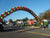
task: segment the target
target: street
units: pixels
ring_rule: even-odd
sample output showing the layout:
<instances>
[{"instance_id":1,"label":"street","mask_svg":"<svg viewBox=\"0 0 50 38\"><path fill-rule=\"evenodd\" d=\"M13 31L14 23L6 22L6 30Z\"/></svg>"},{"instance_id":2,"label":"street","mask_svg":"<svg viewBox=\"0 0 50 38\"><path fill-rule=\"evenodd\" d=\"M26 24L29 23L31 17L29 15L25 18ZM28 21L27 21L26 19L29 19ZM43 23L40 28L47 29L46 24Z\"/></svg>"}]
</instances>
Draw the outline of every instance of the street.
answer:
<instances>
[{"instance_id":1,"label":"street","mask_svg":"<svg viewBox=\"0 0 50 38\"><path fill-rule=\"evenodd\" d=\"M44 30L40 29L40 28L28 29L26 28L24 31L23 29L21 30L10 31L4 32L0 32L0 38L50 38L50 31L46 29Z\"/></svg>"}]
</instances>

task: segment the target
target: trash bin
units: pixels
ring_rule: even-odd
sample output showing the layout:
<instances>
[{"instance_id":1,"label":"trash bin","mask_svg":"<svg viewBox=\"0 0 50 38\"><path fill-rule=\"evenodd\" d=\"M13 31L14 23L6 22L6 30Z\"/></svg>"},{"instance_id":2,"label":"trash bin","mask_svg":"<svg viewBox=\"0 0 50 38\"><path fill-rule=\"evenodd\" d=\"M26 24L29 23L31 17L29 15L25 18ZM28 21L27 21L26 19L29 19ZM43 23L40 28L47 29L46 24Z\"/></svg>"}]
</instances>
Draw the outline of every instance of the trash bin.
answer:
<instances>
[{"instance_id":1,"label":"trash bin","mask_svg":"<svg viewBox=\"0 0 50 38\"><path fill-rule=\"evenodd\" d=\"M48 28L50 29L50 24L48 24Z\"/></svg>"},{"instance_id":2,"label":"trash bin","mask_svg":"<svg viewBox=\"0 0 50 38\"><path fill-rule=\"evenodd\" d=\"M50 19L48 22L48 29L50 29Z\"/></svg>"}]
</instances>

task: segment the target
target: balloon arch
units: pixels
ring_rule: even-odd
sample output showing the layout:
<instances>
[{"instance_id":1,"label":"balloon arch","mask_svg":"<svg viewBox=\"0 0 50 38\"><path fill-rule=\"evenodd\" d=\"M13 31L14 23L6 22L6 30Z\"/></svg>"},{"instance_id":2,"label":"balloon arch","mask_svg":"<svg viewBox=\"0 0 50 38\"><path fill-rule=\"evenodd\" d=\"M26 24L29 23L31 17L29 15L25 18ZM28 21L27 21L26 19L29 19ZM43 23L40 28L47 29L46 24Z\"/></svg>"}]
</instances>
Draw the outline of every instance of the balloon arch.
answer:
<instances>
[{"instance_id":1,"label":"balloon arch","mask_svg":"<svg viewBox=\"0 0 50 38\"><path fill-rule=\"evenodd\" d=\"M22 6L18 6L18 8L16 5L16 7L9 9L9 11L6 10L5 12L0 15L0 22L7 16L14 12L19 10L23 10L28 12L33 16L34 16L38 23L39 22L40 24L40 21L38 17L34 12L27 8Z\"/></svg>"}]
</instances>

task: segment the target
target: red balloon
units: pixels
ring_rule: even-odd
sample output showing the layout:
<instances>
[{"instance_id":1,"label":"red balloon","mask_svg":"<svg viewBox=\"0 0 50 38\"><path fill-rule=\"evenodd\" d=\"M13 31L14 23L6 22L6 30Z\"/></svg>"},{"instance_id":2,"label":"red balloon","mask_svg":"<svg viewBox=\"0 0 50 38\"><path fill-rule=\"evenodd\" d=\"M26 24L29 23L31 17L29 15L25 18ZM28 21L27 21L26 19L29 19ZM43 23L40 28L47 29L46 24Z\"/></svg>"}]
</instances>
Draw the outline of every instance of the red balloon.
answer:
<instances>
[{"instance_id":1,"label":"red balloon","mask_svg":"<svg viewBox=\"0 0 50 38\"><path fill-rule=\"evenodd\" d=\"M11 15L11 10L10 13Z\"/></svg>"},{"instance_id":2,"label":"red balloon","mask_svg":"<svg viewBox=\"0 0 50 38\"><path fill-rule=\"evenodd\" d=\"M12 11L16 11L12 8L11 9Z\"/></svg>"},{"instance_id":3,"label":"red balloon","mask_svg":"<svg viewBox=\"0 0 50 38\"><path fill-rule=\"evenodd\" d=\"M7 11L6 13L5 11L6 17L8 15Z\"/></svg>"},{"instance_id":4,"label":"red balloon","mask_svg":"<svg viewBox=\"0 0 50 38\"><path fill-rule=\"evenodd\" d=\"M23 9L22 5L21 8Z\"/></svg>"},{"instance_id":5,"label":"red balloon","mask_svg":"<svg viewBox=\"0 0 50 38\"><path fill-rule=\"evenodd\" d=\"M14 8L17 10L17 8L15 6Z\"/></svg>"},{"instance_id":6,"label":"red balloon","mask_svg":"<svg viewBox=\"0 0 50 38\"><path fill-rule=\"evenodd\" d=\"M19 9L20 9L19 5L18 8Z\"/></svg>"},{"instance_id":7,"label":"red balloon","mask_svg":"<svg viewBox=\"0 0 50 38\"><path fill-rule=\"evenodd\" d=\"M5 16L2 14L1 15L4 19Z\"/></svg>"},{"instance_id":8,"label":"red balloon","mask_svg":"<svg viewBox=\"0 0 50 38\"><path fill-rule=\"evenodd\" d=\"M0 22L2 20L0 17Z\"/></svg>"}]
</instances>

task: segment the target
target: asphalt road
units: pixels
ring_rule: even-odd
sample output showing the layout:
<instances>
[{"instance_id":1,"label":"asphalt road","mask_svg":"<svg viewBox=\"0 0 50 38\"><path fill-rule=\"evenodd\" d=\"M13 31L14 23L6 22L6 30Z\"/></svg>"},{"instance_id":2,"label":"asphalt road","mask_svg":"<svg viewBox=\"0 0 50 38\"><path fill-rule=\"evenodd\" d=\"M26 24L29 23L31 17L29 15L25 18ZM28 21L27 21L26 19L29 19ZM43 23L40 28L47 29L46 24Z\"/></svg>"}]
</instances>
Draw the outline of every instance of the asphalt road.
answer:
<instances>
[{"instance_id":1,"label":"asphalt road","mask_svg":"<svg viewBox=\"0 0 50 38\"><path fill-rule=\"evenodd\" d=\"M0 33L0 38L50 38L50 31L45 32L47 31L46 30L38 29L31 29L33 30L30 29L28 30L22 30L24 31L20 30L11 31L1 32Z\"/></svg>"}]
</instances>

